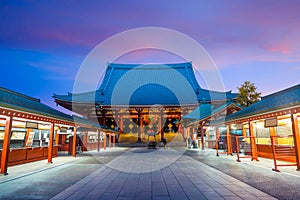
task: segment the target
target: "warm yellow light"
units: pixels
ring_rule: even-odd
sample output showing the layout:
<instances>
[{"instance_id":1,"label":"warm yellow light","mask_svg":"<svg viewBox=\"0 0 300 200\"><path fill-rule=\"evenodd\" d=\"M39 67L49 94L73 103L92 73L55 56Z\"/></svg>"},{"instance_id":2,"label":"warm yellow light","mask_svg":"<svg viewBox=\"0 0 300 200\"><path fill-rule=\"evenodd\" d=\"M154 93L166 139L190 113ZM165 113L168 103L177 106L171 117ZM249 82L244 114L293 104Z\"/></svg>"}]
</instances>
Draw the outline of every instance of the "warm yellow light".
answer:
<instances>
[{"instance_id":1,"label":"warm yellow light","mask_svg":"<svg viewBox=\"0 0 300 200\"><path fill-rule=\"evenodd\" d=\"M284 118L286 119L282 119L278 120L278 126L291 125L291 119L289 118Z\"/></svg>"},{"instance_id":2,"label":"warm yellow light","mask_svg":"<svg viewBox=\"0 0 300 200\"><path fill-rule=\"evenodd\" d=\"M257 122L255 123L257 128L264 128L264 122Z\"/></svg>"},{"instance_id":3,"label":"warm yellow light","mask_svg":"<svg viewBox=\"0 0 300 200\"><path fill-rule=\"evenodd\" d=\"M25 122L17 121L13 121L12 124L13 127L24 128L25 128Z\"/></svg>"}]
</instances>

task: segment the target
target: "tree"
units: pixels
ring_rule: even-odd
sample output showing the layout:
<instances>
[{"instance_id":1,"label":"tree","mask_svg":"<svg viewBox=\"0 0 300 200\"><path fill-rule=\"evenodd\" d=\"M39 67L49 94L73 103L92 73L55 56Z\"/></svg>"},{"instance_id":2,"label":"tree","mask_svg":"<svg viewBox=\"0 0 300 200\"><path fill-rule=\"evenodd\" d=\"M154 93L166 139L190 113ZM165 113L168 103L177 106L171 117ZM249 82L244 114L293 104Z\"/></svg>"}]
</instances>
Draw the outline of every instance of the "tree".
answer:
<instances>
[{"instance_id":1,"label":"tree","mask_svg":"<svg viewBox=\"0 0 300 200\"><path fill-rule=\"evenodd\" d=\"M256 92L256 88L257 89L254 85L255 84L248 81L246 81L240 86L242 87L238 87L239 92L237 96L237 103L238 103L243 107L247 107L254 103L259 101L261 93Z\"/></svg>"}]
</instances>

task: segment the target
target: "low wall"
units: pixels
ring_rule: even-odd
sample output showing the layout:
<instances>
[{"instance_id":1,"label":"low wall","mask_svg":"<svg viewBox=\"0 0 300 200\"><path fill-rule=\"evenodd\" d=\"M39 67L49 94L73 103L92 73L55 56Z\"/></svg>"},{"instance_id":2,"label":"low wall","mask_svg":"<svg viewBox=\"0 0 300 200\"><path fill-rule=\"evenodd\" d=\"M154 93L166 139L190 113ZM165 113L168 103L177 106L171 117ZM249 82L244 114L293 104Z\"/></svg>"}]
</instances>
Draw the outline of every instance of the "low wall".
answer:
<instances>
[{"instance_id":1,"label":"low wall","mask_svg":"<svg viewBox=\"0 0 300 200\"><path fill-rule=\"evenodd\" d=\"M48 146L43 146L45 147L30 147L22 148L10 149L8 162L8 166L11 166L25 163L32 162L40 160L47 159L48 155ZM57 157L58 155L58 146L53 146L53 157ZM2 150L0 150L0 156L2 156ZM0 160L0 165L1 163L1 158Z\"/></svg>"},{"instance_id":2,"label":"low wall","mask_svg":"<svg viewBox=\"0 0 300 200\"><path fill-rule=\"evenodd\" d=\"M257 144L257 148L258 154L259 157L268 158L274 159L273 158L272 147L271 145L267 145ZM284 158L278 158L278 160L290 162L296 162L296 157L288 157Z\"/></svg>"},{"instance_id":3,"label":"low wall","mask_svg":"<svg viewBox=\"0 0 300 200\"><path fill-rule=\"evenodd\" d=\"M98 143L88 143L83 146L83 151L89 151L98 149ZM104 148L104 143L105 142L101 141L99 147L100 148ZM107 146L108 148L108 145Z\"/></svg>"}]
</instances>

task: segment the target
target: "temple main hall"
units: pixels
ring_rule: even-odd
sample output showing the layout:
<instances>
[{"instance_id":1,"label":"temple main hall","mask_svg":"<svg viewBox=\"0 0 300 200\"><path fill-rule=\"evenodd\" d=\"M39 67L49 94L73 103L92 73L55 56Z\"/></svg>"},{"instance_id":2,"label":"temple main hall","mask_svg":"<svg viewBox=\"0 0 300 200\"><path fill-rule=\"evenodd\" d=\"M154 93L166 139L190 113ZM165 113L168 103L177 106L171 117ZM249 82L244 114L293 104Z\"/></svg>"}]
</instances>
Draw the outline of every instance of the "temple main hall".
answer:
<instances>
[{"instance_id":1,"label":"temple main hall","mask_svg":"<svg viewBox=\"0 0 300 200\"><path fill-rule=\"evenodd\" d=\"M90 120L94 121L118 131L118 142L145 142L149 140L149 135L156 135L159 141L165 138L170 139L177 135L184 137L182 129L183 120L182 117L188 114L202 104L210 104L217 107L229 101L235 101L237 94L230 91L214 91L201 88L196 78L192 62L183 62L185 63L161 64L131 64L109 63L108 62L104 76L98 90L79 93L69 93L65 95L54 94L53 97L57 104L69 110L86 117Z\"/></svg>"}]
</instances>

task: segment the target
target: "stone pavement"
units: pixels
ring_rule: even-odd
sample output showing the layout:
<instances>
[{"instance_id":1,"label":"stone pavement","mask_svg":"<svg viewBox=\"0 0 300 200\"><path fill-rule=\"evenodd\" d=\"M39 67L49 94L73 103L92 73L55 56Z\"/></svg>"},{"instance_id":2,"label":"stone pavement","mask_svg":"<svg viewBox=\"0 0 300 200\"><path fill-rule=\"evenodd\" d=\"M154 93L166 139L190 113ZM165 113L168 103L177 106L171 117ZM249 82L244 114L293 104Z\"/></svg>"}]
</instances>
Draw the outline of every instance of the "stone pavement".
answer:
<instances>
[{"instance_id":1,"label":"stone pavement","mask_svg":"<svg viewBox=\"0 0 300 200\"><path fill-rule=\"evenodd\" d=\"M53 200L68 199L128 199L147 199L151 200L162 199L253 199L276 199L271 196L252 187L234 178L204 164L196 161L183 153L183 149L170 149L150 150L138 148L133 148L104 165L86 177L63 191L52 198ZM168 163L159 168L158 166L164 163ZM131 166L122 170L125 165Z\"/></svg>"},{"instance_id":2,"label":"stone pavement","mask_svg":"<svg viewBox=\"0 0 300 200\"><path fill-rule=\"evenodd\" d=\"M236 161L237 158L235 154L233 156L221 155L219 157L215 156L216 154L215 150L209 149L204 150L206 151L196 150L188 150L185 154L209 166L225 173L226 174L252 186L273 196L279 199L300 199L300 171L297 171L295 166L283 167L278 167L282 172L276 172L272 170L273 166L273 160L259 157L259 161L253 161L249 158L241 159L241 163Z\"/></svg>"},{"instance_id":3,"label":"stone pavement","mask_svg":"<svg viewBox=\"0 0 300 200\"><path fill-rule=\"evenodd\" d=\"M131 148L127 147L116 147L105 150L81 153L75 158L68 156L62 156L53 159L53 164L46 164L46 160L10 167L8 176L0 176L0 199L277 199L299 199L300 175L293 167L283 168L281 173L271 171L272 160L262 159L258 162L244 160L240 163L235 161L236 157L223 155L216 157L215 151L210 149L203 150L187 150L179 147L151 149L140 147Z\"/></svg>"}]
</instances>

